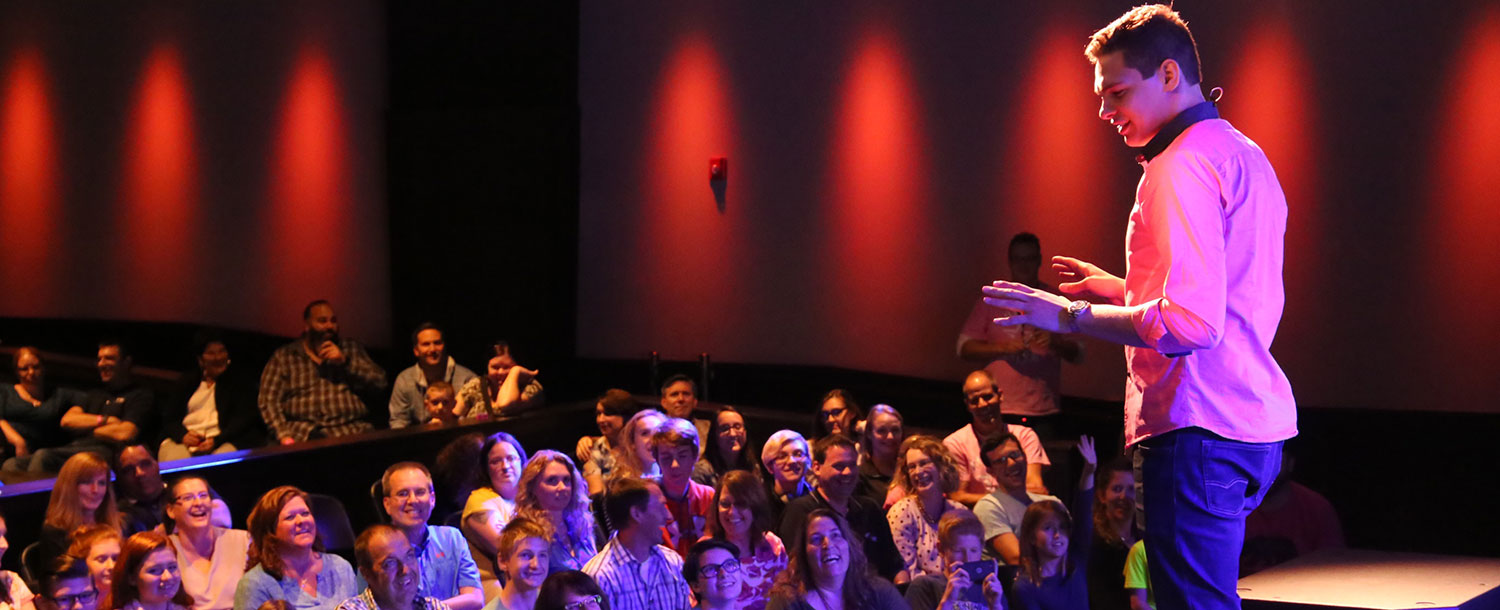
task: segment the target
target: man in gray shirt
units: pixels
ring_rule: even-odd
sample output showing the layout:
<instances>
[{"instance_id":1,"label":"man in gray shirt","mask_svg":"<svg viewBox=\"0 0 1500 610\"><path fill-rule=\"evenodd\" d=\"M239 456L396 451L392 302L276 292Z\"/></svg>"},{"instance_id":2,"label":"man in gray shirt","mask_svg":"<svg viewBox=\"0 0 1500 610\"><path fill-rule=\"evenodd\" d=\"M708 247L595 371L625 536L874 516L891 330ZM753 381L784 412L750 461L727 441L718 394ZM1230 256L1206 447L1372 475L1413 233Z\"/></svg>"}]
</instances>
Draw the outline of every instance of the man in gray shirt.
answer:
<instances>
[{"instance_id":1,"label":"man in gray shirt","mask_svg":"<svg viewBox=\"0 0 1500 610\"><path fill-rule=\"evenodd\" d=\"M429 384L436 381L446 381L456 388L461 388L468 381L476 377L474 372L458 364L446 354L443 331L431 322L420 324L412 334L413 353L417 360L416 364L402 371L395 380L389 404L390 427L394 429L424 424L433 420L438 416L427 412L424 399Z\"/></svg>"},{"instance_id":2,"label":"man in gray shirt","mask_svg":"<svg viewBox=\"0 0 1500 610\"><path fill-rule=\"evenodd\" d=\"M981 459L997 483L996 489L978 501L973 510L984 528L985 554L1007 565L1018 565L1020 557L1019 533L1026 510L1032 503L1049 500L1062 503L1054 496L1029 492L1026 487L1027 457L1018 439L1008 432L985 440L981 447Z\"/></svg>"}]
</instances>

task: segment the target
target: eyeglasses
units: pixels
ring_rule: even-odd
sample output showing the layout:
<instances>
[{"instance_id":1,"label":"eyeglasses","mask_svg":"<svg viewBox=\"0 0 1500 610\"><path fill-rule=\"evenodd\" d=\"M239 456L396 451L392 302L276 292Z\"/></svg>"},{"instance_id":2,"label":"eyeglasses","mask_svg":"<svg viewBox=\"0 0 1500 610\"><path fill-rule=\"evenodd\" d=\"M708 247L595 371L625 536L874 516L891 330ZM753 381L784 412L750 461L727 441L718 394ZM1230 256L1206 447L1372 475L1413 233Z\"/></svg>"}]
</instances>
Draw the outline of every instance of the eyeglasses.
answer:
<instances>
[{"instance_id":1,"label":"eyeglasses","mask_svg":"<svg viewBox=\"0 0 1500 610\"><path fill-rule=\"evenodd\" d=\"M825 417L836 418L843 416L847 409L847 407L836 407L834 408L830 408L822 409L822 413Z\"/></svg>"},{"instance_id":2,"label":"eyeglasses","mask_svg":"<svg viewBox=\"0 0 1500 610\"><path fill-rule=\"evenodd\" d=\"M52 598L59 608L71 608L75 606L84 606L92 604L98 599L98 593L95 589L87 592L72 595L68 595Z\"/></svg>"},{"instance_id":3,"label":"eyeglasses","mask_svg":"<svg viewBox=\"0 0 1500 610\"><path fill-rule=\"evenodd\" d=\"M731 558L720 564L712 564L702 565L699 572L706 578L717 579L726 574L735 574L739 573L741 567L739 562L735 559Z\"/></svg>"},{"instance_id":4,"label":"eyeglasses","mask_svg":"<svg viewBox=\"0 0 1500 610\"><path fill-rule=\"evenodd\" d=\"M779 454L774 458L773 462L782 462L795 459L805 459L807 454L799 448L790 452L784 452Z\"/></svg>"},{"instance_id":5,"label":"eyeglasses","mask_svg":"<svg viewBox=\"0 0 1500 610\"><path fill-rule=\"evenodd\" d=\"M738 423L731 423L719 426L719 430L722 432L741 432L745 430L744 424Z\"/></svg>"},{"instance_id":6,"label":"eyeglasses","mask_svg":"<svg viewBox=\"0 0 1500 610\"><path fill-rule=\"evenodd\" d=\"M404 500L414 497L418 500L424 500L428 498L431 492L426 488L418 488L414 489L401 489L396 491L391 495L399 499Z\"/></svg>"},{"instance_id":7,"label":"eyeglasses","mask_svg":"<svg viewBox=\"0 0 1500 610\"><path fill-rule=\"evenodd\" d=\"M207 502L212 502L212 495L206 491L193 494L183 494L173 498L174 502L184 504L190 504L196 501L201 500Z\"/></svg>"},{"instance_id":8,"label":"eyeglasses","mask_svg":"<svg viewBox=\"0 0 1500 610\"><path fill-rule=\"evenodd\" d=\"M581 600L563 605L564 610L598 610L602 607L603 597L600 595L593 595Z\"/></svg>"}]
</instances>

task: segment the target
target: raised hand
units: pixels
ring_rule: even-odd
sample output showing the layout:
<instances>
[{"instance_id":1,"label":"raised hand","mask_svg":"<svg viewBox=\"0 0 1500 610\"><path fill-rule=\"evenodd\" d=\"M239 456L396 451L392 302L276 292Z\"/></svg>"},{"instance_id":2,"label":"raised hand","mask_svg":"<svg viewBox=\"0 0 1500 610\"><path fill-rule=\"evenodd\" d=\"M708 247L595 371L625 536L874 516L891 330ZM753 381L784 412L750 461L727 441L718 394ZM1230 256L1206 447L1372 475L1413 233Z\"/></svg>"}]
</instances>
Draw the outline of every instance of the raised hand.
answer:
<instances>
[{"instance_id":1,"label":"raised hand","mask_svg":"<svg viewBox=\"0 0 1500 610\"><path fill-rule=\"evenodd\" d=\"M1097 457L1094 439L1086 434L1079 437L1077 448L1084 462L1079 486L1079 490L1091 490L1094 486L1094 475L1097 469Z\"/></svg>"},{"instance_id":2,"label":"raised hand","mask_svg":"<svg viewBox=\"0 0 1500 610\"><path fill-rule=\"evenodd\" d=\"M1057 287L1059 291L1071 298L1101 301L1118 305L1123 304L1124 294L1124 281L1092 264L1078 259L1062 256L1054 256L1052 260L1052 268L1064 282Z\"/></svg>"}]
</instances>

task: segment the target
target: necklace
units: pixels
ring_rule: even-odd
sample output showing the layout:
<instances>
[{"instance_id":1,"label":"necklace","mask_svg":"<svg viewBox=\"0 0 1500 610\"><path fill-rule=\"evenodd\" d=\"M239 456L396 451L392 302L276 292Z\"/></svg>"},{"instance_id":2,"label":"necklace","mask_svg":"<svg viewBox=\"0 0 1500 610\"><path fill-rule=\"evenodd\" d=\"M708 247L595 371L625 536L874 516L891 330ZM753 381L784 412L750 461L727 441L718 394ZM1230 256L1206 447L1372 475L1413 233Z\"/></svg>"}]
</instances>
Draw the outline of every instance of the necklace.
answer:
<instances>
[{"instance_id":1,"label":"necklace","mask_svg":"<svg viewBox=\"0 0 1500 610\"><path fill-rule=\"evenodd\" d=\"M927 509L927 503L919 496L916 497L916 502L923 517L928 523L934 524L938 523L942 513L941 508L937 516L932 516Z\"/></svg>"}]
</instances>

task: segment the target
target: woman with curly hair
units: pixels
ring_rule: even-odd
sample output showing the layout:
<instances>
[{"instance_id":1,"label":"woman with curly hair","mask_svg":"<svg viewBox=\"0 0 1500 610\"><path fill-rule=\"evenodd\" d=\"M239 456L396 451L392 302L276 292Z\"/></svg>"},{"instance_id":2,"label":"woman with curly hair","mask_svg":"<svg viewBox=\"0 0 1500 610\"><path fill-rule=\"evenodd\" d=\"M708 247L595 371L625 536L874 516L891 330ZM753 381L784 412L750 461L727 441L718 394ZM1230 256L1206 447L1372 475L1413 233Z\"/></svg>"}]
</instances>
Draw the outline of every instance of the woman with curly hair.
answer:
<instances>
[{"instance_id":1,"label":"woman with curly hair","mask_svg":"<svg viewBox=\"0 0 1500 610\"><path fill-rule=\"evenodd\" d=\"M876 575L870 570L857 536L852 533L844 519L830 508L818 508L808 514L805 527L800 530L791 548L788 568L781 573L772 589L767 610L909 610L909 606L892 584Z\"/></svg>"},{"instance_id":2,"label":"woman with curly hair","mask_svg":"<svg viewBox=\"0 0 1500 610\"><path fill-rule=\"evenodd\" d=\"M193 597L182 588L181 572L174 549L166 536L154 531L135 533L125 541L119 559L114 566L112 579L115 585L99 605L99 610L185 610L193 604Z\"/></svg>"},{"instance_id":3,"label":"woman with curly hair","mask_svg":"<svg viewBox=\"0 0 1500 610\"><path fill-rule=\"evenodd\" d=\"M594 518L591 509L586 482L570 458L562 453L550 450L542 450L535 454L527 464L521 476L517 498L517 515L549 526L552 533L549 554L549 572L579 569L597 553Z\"/></svg>"},{"instance_id":4,"label":"woman with curly hair","mask_svg":"<svg viewBox=\"0 0 1500 610\"><path fill-rule=\"evenodd\" d=\"M927 435L915 435L902 442L898 454L895 489L902 489L906 494L889 509L887 516L895 544L902 557L905 572L912 578L927 574L945 574L939 548L938 524L945 514L967 510L962 504L947 497L960 486L960 476L948 450L938 438Z\"/></svg>"},{"instance_id":5,"label":"woman with curly hair","mask_svg":"<svg viewBox=\"0 0 1500 610\"><path fill-rule=\"evenodd\" d=\"M234 610L255 610L269 600L285 600L293 610L333 610L344 600L360 593L353 567L344 558L324 552L305 492L293 486L282 486L270 490L260 498L247 519L251 542L248 552L247 571L236 588Z\"/></svg>"}]
</instances>

